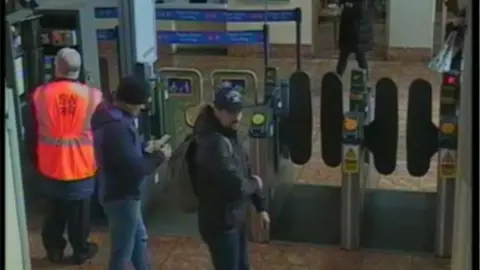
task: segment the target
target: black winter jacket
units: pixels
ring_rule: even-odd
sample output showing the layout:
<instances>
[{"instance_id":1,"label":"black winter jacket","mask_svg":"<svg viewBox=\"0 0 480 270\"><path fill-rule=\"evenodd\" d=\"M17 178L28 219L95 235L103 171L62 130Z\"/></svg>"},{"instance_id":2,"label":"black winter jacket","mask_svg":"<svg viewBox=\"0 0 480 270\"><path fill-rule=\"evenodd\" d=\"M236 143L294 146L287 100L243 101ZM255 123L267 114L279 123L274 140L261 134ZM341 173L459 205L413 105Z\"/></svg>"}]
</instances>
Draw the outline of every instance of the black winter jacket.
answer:
<instances>
[{"instance_id":1,"label":"black winter jacket","mask_svg":"<svg viewBox=\"0 0 480 270\"><path fill-rule=\"evenodd\" d=\"M341 51L354 52L358 50L365 52L371 51L374 46L374 39L373 26L374 20L373 11L373 7L371 7L370 0L344 0L339 3L344 5L340 18L339 43L339 48ZM349 3L350 8L344 4Z\"/></svg>"},{"instance_id":2,"label":"black winter jacket","mask_svg":"<svg viewBox=\"0 0 480 270\"><path fill-rule=\"evenodd\" d=\"M194 133L196 137L195 166L194 181L199 200L198 218L200 231L203 235L238 228L244 225L247 219L249 206L252 201L258 212L265 210L265 200L261 193L257 181L253 179L246 152L238 138L237 131L223 127L215 116L212 108L207 105L200 114L194 126ZM231 148L228 144L225 138L231 142Z\"/></svg>"}]
</instances>

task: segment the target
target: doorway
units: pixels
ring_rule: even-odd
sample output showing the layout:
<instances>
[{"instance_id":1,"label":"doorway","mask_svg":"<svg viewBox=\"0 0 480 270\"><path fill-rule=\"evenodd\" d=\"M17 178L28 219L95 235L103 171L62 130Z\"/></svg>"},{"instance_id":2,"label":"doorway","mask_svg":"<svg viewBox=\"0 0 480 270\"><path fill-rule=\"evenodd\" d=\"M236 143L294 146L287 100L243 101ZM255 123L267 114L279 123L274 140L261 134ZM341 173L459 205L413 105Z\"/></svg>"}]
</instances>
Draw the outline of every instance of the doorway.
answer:
<instances>
[{"instance_id":1,"label":"doorway","mask_svg":"<svg viewBox=\"0 0 480 270\"><path fill-rule=\"evenodd\" d=\"M340 8L338 5L338 0L319 0L321 1L312 0L312 32L314 53L315 57L322 58L337 58L339 54L338 45L338 37L340 29ZM387 42L387 0L367 0L370 9L374 18L373 26L374 40L374 49L368 54L368 58L374 60L386 60Z\"/></svg>"}]
</instances>

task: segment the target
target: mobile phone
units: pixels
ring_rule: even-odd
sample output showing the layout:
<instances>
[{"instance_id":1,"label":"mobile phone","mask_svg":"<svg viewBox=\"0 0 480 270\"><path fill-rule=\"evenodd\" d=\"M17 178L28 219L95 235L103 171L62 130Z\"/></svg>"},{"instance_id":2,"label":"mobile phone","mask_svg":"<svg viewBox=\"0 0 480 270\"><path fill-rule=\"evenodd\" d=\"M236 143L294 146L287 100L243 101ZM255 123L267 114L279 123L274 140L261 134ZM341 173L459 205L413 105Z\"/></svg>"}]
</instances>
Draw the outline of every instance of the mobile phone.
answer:
<instances>
[{"instance_id":1,"label":"mobile phone","mask_svg":"<svg viewBox=\"0 0 480 270\"><path fill-rule=\"evenodd\" d=\"M171 138L171 136L167 134L166 134L162 136L160 140L156 141L158 142L156 143L162 147L166 144L168 143Z\"/></svg>"}]
</instances>

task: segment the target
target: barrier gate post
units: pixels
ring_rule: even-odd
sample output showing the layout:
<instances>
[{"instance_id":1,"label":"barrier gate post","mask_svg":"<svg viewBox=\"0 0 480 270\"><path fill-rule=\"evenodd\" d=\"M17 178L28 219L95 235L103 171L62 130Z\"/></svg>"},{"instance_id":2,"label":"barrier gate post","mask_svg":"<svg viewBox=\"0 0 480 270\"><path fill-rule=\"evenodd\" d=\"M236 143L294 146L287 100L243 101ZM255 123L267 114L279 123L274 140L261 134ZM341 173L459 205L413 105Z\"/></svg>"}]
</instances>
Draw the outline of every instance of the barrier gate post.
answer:
<instances>
[{"instance_id":1,"label":"barrier gate post","mask_svg":"<svg viewBox=\"0 0 480 270\"><path fill-rule=\"evenodd\" d=\"M454 212L456 176L457 158L458 130L458 115L457 110L459 106L460 90L460 79L459 75L452 73L447 73L443 75L443 81L440 94L440 116L438 146L438 157L437 192L437 207L436 224L435 245L434 249L435 253L438 257L448 257L451 255Z\"/></svg>"},{"instance_id":2,"label":"barrier gate post","mask_svg":"<svg viewBox=\"0 0 480 270\"><path fill-rule=\"evenodd\" d=\"M349 96L349 110L345 113L343 125L342 163L341 212L341 247L347 250L357 249L360 245L360 232L361 218L363 206L363 176L364 158L368 153L363 145L364 137L364 125L368 124L368 118L373 117L373 108L368 109L371 98L369 89L366 84L367 82L367 72L364 70L352 70L351 85Z\"/></svg>"},{"instance_id":3,"label":"barrier gate post","mask_svg":"<svg viewBox=\"0 0 480 270\"><path fill-rule=\"evenodd\" d=\"M250 120L251 121L249 129L250 143L250 147L249 151L250 155L250 161L252 165L252 172L260 177L263 181L264 194L267 198L267 210L269 207L270 201L272 197L271 190L273 177L275 174L273 166L269 163L271 156L271 140L273 133L271 121L272 112L270 107L267 105L257 107ZM259 216L253 208L250 215L250 234L252 242L268 242L270 239L270 232L261 227Z\"/></svg>"}]
</instances>

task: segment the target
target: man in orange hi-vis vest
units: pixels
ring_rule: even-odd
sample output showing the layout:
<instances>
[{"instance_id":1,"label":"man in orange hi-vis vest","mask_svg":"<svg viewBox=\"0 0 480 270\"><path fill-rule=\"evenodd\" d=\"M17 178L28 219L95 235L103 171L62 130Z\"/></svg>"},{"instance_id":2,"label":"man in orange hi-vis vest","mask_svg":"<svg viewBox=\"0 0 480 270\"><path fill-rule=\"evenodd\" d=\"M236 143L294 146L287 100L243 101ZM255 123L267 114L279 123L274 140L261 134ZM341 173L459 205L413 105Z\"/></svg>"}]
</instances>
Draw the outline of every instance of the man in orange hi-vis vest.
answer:
<instances>
[{"instance_id":1,"label":"man in orange hi-vis vest","mask_svg":"<svg viewBox=\"0 0 480 270\"><path fill-rule=\"evenodd\" d=\"M78 81L81 68L81 56L76 50L69 48L63 48L57 54L55 60L55 79L36 88L31 96L32 112L31 123L26 125L27 146L30 150L33 161L42 179L42 188L47 199L47 213L43 224L42 237L48 260L57 263L63 261L65 248L67 243L63 236L66 227L68 233L68 239L74 251L73 258L73 264L82 264L96 255L99 246L88 241L90 230L90 198L94 193L97 168L94 152L92 133L90 125L91 116L102 99L102 92Z\"/></svg>"}]
</instances>

